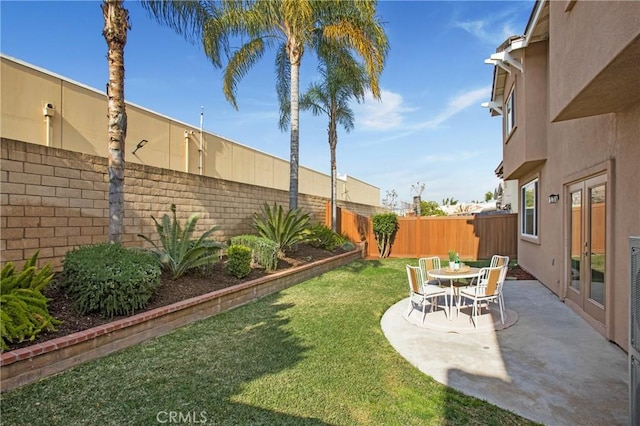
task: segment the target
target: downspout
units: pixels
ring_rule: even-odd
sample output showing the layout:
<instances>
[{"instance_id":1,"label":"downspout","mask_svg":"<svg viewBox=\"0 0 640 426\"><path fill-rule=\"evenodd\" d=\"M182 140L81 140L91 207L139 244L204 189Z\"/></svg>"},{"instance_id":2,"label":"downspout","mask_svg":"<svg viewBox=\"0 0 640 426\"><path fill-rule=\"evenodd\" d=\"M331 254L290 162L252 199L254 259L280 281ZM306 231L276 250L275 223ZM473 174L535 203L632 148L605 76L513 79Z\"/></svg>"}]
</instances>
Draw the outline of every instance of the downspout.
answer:
<instances>
[{"instance_id":1,"label":"downspout","mask_svg":"<svg viewBox=\"0 0 640 426\"><path fill-rule=\"evenodd\" d=\"M203 176L203 122L203 106L201 106L200 123L200 137L199 158L199 174Z\"/></svg>"},{"instance_id":2,"label":"downspout","mask_svg":"<svg viewBox=\"0 0 640 426\"><path fill-rule=\"evenodd\" d=\"M190 132L186 130L184 131L185 147L185 172L188 173L189 171L189 136Z\"/></svg>"},{"instance_id":3,"label":"downspout","mask_svg":"<svg viewBox=\"0 0 640 426\"><path fill-rule=\"evenodd\" d=\"M53 117L55 109L54 105L50 103L45 103L43 107L43 114L45 118L45 142L47 147L51 147L51 118Z\"/></svg>"}]
</instances>

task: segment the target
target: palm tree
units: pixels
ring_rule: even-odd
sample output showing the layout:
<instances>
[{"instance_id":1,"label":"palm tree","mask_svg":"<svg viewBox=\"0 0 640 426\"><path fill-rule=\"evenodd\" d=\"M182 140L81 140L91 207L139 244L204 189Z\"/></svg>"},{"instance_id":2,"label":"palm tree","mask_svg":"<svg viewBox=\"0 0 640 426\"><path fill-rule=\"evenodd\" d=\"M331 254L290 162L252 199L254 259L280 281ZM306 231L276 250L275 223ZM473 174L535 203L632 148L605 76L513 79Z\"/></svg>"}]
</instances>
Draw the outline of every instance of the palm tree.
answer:
<instances>
[{"instance_id":1,"label":"palm tree","mask_svg":"<svg viewBox=\"0 0 640 426\"><path fill-rule=\"evenodd\" d=\"M101 4L105 24L102 32L108 46L108 67L109 79L107 87L108 105L108 139L109 143L108 156L109 191L109 242L114 243L120 241L123 230L124 206L124 179L125 159L124 154L127 125L127 120L124 97L124 49L127 39L127 32L130 27L127 10L122 7L123 0L106 0Z\"/></svg>"},{"instance_id":2,"label":"palm tree","mask_svg":"<svg viewBox=\"0 0 640 426\"><path fill-rule=\"evenodd\" d=\"M355 61L351 55L346 51L339 52L334 49L322 55L324 59L320 62L319 71L322 78L322 82L311 84L308 90L300 99L300 108L311 111L315 116L325 115L329 118L328 131L328 140L330 148L331 174L331 228L335 233L337 218L337 204L336 148L338 140L337 129L338 123L348 132L354 128L354 114L348 103L353 98L359 101L364 100L364 94L369 85L366 74L362 66ZM286 111L281 111L281 127L286 125L287 116Z\"/></svg>"},{"instance_id":3,"label":"palm tree","mask_svg":"<svg viewBox=\"0 0 640 426\"><path fill-rule=\"evenodd\" d=\"M290 178L289 209L295 209L298 205L299 122L299 69L305 49L317 52L321 44L329 42L341 47L351 49L361 58L374 96L380 98L378 79L383 67L388 47L386 35L375 15L377 2L373 0L358 1L344 0L329 1L321 0L251 0L230 0L222 3L217 15L205 23L203 30L203 42L206 55L215 60L220 57L220 50L229 36L241 41L242 45L230 55L223 77L223 91L228 101L237 109L236 93L238 82L264 54L269 47L276 47L277 92L280 103L289 105L291 130L290 139Z\"/></svg>"},{"instance_id":4,"label":"palm tree","mask_svg":"<svg viewBox=\"0 0 640 426\"><path fill-rule=\"evenodd\" d=\"M108 164L109 186L109 227L108 238L111 243L120 242L123 231L124 205L125 144L127 128L124 88L124 50L127 39L127 32L130 28L128 11L123 7L123 0L104 0L101 6L104 19L103 35L109 48L107 56L109 77L107 86L108 106ZM173 1L160 0L143 2L144 6L161 21L163 20L174 27L189 40L194 35L199 36L205 20L212 16L214 9L204 7L197 2ZM212 54L211 59L214 64L220 66L219 58Z\"/></svg>"}]
</instances>

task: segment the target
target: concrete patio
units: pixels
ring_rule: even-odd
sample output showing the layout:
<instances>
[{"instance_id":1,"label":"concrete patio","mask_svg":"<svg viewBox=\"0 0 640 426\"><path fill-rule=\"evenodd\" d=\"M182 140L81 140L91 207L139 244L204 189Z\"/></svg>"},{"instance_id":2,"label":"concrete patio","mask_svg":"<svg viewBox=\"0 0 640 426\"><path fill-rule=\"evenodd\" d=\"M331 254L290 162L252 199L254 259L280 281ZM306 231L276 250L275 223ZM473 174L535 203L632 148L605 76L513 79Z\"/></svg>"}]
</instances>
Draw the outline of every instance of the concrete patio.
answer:
<instances>
[{"instance_id":1,"label":"concrete patio","mask_svg":"<svg viewBox=\"0 0 640 426\"><path fill-rule=\"evenodd\" d=\"M424 326L421 322L422 312L414 310L407 319L408 298L396 303L383 316L381 322L382 330L393 347L413 365L439 382L465 393L483 399L534 421L553 426L570 425L625 425L629 423L628 404L628 378L627 355L621 348L607 341L538 281L507 281L504 290L505 304L508 309L504 327L501 323L497 307L484 314L476 331L463 310L458 319L455 312L451 322L446 317L443 309L427 314ZM499 325L497 332L491 323Z\"/></svg>"}]
</instances>

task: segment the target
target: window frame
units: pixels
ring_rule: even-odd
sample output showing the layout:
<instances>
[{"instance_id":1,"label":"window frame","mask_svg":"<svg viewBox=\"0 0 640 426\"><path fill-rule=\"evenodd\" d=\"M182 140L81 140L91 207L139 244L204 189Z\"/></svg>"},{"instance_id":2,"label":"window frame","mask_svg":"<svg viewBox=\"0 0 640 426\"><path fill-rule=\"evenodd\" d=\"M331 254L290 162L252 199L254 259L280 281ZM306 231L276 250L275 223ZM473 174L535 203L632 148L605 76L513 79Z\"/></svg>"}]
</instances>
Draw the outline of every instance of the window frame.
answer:
<instances>
[{"instance_id":1,"label":"window frame","mask_svg":"<svg viewBox=\"0 0 640 426\"><path fill-rule=\"evenodd\" d=\"M535 178L520 186L520 210L521 214L520 227L520 236L527 238L537 240L539 236L539 216L540 202L539 189L540 187L539 182L539 178ZM526 195L527 191L531 191L531 186L533 190L533 207L527 207L526 205L527 198ZM531 233L529 233L528 228L529 223L528 218L531 218ZM529 209L532 214L526 214Z\"/></svg>"},{"instance_id":2,"label":"window frame","mask_svg":"<svg viewBox=\"0 0 640 426\"><path fill-rule=\"evenodd\" d=\"M506 100L505 105L505 123L506 135L508 136L512 133L516 126L515 119L515 85L511 90Z\"/></svg>"}]
</instances>

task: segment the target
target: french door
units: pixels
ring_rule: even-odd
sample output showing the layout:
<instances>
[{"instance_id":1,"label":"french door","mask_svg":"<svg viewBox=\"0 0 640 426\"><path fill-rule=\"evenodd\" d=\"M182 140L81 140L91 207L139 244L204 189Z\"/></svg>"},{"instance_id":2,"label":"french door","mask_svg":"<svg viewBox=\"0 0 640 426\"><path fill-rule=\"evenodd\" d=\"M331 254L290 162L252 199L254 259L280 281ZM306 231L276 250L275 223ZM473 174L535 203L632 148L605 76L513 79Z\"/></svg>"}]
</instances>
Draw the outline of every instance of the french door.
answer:
<instances>
[{"instance_id":1,"label":"french door","mask_svg":"<svg viewBox=\"0 0 640 426\"><path fill-rule=\"evenodd\" d=\"M602 324L605 324L606 288L606 217L606 175L600 175L568 186L568 199L566 204L570 210L568 231L570 244L567 277L568 288L567 297L589 316Z\"/></svg>"}]
</instances>

